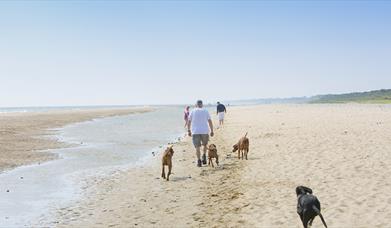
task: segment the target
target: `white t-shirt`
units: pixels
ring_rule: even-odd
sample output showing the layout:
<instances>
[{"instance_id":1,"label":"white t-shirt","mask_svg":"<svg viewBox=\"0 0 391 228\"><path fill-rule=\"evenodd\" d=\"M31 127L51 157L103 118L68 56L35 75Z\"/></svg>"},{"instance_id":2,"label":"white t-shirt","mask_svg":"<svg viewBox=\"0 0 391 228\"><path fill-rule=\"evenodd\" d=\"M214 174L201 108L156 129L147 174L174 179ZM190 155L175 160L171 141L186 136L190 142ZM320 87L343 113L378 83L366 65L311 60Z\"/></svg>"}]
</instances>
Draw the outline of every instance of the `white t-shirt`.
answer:
<instances>
[{"instance_id":1,"label":"white t-shirt","mask_svg":"<svg viewBox=\"0 0 391 228\"><path fill-rule=\"evenodd\" d=\"M202 108L196 108L192 110L189 117L189 121L191 121L191 128L192 134L209 134L209 129L208 120L212 119L211 118L209 113L206 109Z\"/></svg>"}]
</instances>

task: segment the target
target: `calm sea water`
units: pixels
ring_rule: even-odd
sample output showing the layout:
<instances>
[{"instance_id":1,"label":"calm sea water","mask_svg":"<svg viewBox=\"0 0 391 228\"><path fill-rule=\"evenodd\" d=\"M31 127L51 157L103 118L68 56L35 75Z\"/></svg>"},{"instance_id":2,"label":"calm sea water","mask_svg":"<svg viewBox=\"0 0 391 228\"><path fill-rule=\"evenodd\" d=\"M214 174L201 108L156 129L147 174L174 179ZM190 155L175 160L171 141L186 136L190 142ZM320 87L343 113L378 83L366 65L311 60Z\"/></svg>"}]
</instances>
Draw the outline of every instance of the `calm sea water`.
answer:
<instances>
[{"instance_id":1,"label":"calm sea water","mask_svg":"<svg viewBox=\"0 0 391 228\"><path fill-rule=\"evenodd\" d=\"M37 165L20 167L0 175L0 227L19 227L34 224L40 217L53 211L57 208L70 204L79 198L82 192L81 185L89 178L96 176L103 176L115 170L135 168L139 165L145 165L147 161L154 158L152 152L161 150L162 146L174 141L184 134L183 121L183 107L157 107L155 111L146 113L104 118L70 125L58 130L58 139L79 145L71 148L51 150L51 152L59 154L60 159Z\"/></svg>"},{"instance_id":2,"label":"calm sea water","mask_svg":"<svg viewBox=\"0 0 391 228\"><path fill-rule=\"evenodd\" d=\"M46 107L0 107L0 114L3 113L15 113L36 112L45 112L51 111L72 110L91 110L105 108L118 108L137 107L141 107L139 106L127 106L120 105L116 106L66 106Z\"/></svg>"}]
</instances>

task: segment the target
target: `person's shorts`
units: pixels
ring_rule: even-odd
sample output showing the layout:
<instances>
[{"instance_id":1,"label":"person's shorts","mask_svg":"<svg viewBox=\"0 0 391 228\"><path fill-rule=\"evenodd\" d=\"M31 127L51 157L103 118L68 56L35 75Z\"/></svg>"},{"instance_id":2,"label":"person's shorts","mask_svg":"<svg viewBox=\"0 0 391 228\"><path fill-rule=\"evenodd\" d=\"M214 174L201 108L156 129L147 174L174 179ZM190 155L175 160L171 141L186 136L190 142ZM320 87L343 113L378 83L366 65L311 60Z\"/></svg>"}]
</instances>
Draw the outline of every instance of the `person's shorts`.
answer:
<instances>
[{"instance_id":1,"label":"person's shorts","mask_svg":"<svg viewBox=\"0 0 391 228\"><path fill-rule=\"evenodd\" d=\"M225 120L224 119L225 113L224 112L220 112L219 111L218 116L219 121Z\"/></svg>"},{"instance_id":2,"label":"person's shorts","mask_svg":"<svg viewBox=\"0 0 391 228\"><path fill-rule=\"evenodd\" d=\"M192 137L193 145L196 147L201 147L202 144L204 146L208 144L209 139L209 135L207 134L193 134Z\"/></svg>"}]
</instances>

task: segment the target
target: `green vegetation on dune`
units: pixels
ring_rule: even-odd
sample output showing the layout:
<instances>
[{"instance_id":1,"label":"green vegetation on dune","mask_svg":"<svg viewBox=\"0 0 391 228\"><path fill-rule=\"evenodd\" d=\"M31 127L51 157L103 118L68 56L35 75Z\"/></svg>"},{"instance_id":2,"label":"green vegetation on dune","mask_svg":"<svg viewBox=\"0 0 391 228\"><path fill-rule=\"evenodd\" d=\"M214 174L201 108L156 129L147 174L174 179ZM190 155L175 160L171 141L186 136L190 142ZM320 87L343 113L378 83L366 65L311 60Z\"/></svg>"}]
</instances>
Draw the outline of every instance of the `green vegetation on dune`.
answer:
<instances>
[{"instance_id":1,"label":"green vegetation on dune","mask_svg":"<svg viewBox=\"0 0 391 228\"><path fill-rule=\"evenodd\" d=\"M342 94L332 95L321 95L312 97L309 103L348 103L352 102L357 103L370 103L387 104L391 104L391 89L384 89L380 90L376 90L367 92L359 92Z\"/></svg>"},{"instance_id":2,"label":"green vegetation on dune","mask_svg":"<svg viewBox=\"0 0 391 228\"><path fill-rule=\"evenodd\" d=\"M391 89L380 89L382 90L377 90L365 92L358 92L342 94L336 94L320 95L308 97L277 98L250 99L245 100L241 100L225 101L225 103L233 105L240 105L263 104L303 104L310 103L308 104L329 103L351 103L374 104L391 104Z\"/></svg>"}]
</instances>

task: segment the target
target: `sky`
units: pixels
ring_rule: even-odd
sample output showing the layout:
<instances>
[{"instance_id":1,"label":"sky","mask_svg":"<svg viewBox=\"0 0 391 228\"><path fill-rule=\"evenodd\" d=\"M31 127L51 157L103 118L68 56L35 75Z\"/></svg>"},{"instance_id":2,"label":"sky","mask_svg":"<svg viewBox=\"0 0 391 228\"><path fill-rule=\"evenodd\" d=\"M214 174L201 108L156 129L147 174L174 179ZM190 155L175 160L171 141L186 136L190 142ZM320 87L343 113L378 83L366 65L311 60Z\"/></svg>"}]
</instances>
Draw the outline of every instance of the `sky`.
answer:
<instances>
[{"instance_id":1,"label":"sky","mask_svg":"<svg viewBox=\"0 0 391 228\"><path fill-rule=\"evenodd\" d=\"M198 98L208 102L223 100L308 96L322 94L372 90L391 87L391 1L190 1L0 1L0 107L32 106L104 105L177 104L193 104Z\"/></svg>"}]
</instances>

